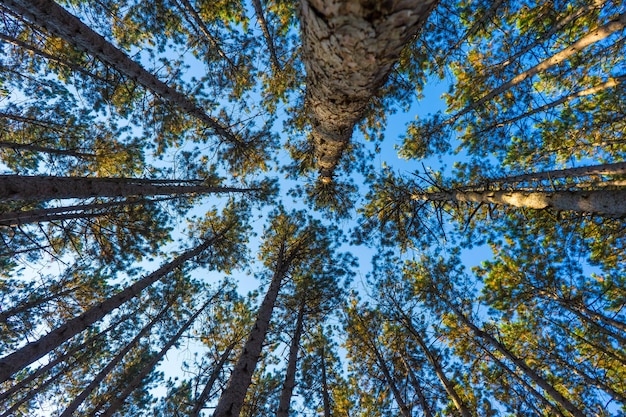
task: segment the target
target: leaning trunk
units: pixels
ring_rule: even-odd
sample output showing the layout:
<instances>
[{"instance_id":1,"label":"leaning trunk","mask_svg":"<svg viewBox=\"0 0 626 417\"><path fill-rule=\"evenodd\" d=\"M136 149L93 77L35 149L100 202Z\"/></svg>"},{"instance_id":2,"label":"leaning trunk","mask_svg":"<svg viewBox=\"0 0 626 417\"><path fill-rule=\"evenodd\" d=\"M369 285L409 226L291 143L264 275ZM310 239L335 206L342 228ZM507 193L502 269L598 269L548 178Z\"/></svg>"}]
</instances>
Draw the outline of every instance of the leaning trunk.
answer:
<instances>
[{"instance_id":1,"label":"leaning trunk","mask_svg":"<svg viewBox=\"0 0 626 417\"><path fill-rule=\"evenodd\" d=\"M297 367L297 360L301 335L303 330L303 323L305 308L305 299L303 296L298 311L296 323L293 336L290 347L288 362L285 378L281 393L278 410L276 414L277 417L288 417L291 399L294 387Z\"/></svg>"},{"instance_id":2,"label":"leaning trunk","mask_svg":"<svg viewBox=\"0 0 626 417\"><path fill-rule=\"evenodd\" d=\"M212 245L222 235L217 235L193 249L188 251L125 289L93 307L79 316L74 318L37 340L26 345L17 351L0 359L0 382L4 382L16 372L33 362L39 359L59 346L63 343L86 329L120 306L138 296L143 290L199 254Z\"/></svg>"},{"instance_id":3,"label":"leaning trunk","mask_svg":"<svg viewBox=\"0 0 626 417\"><path fill-rule=\"evenodd\" d=\"M303 57L306 73L306 110L312 126L311 137L320 178L324 182L330 182L334 171L351 138L354 126L363 119L369 103L384 83L398 60L403 47L412 39L423 25L437 1L433 0L402 0L391 2L382 2L362 0L347 2L336 0L307 0L301 2L300 15L303 49Z\"/></svg>"},{"instance_id":4,"label":"leaning trunk","mask_svg":"<svg viewBox=\"0 0 626 417\"><path fill-rule=\"evenodd\" d=\"M194 407L190 415L193 417L199 417L201 411L205 404L209 399L210 392L224 366L226 363L231 353L234 348L236 343L231 343L222 354L218 362L215 366L211 374L200 395L195 402Z\"/></svg>"}]
</instances>

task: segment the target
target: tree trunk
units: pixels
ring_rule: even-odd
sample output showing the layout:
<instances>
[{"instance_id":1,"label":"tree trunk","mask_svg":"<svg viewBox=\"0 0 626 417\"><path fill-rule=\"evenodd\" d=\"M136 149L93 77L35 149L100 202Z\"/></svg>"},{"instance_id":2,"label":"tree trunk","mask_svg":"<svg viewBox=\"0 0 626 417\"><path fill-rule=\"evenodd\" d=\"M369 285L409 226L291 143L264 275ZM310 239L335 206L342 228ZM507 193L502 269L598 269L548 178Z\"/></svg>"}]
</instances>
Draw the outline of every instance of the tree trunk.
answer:
<instances>
[{"instance_id":1,"label":"tree trunk","mask_svg":"<svg viewBox=\"0 0 626 417\"><path fill-rule=\"evenodd\" d=\"M167 85L130 58L121 50L91 29L76 17L51 0L2 0L5 6L64 40L78 49L86 52L109 65L122 74L137 82L150 91L183 110L203 122L228 142L234 144L241 142L239 138L225 126L208 114L186 95Z\"/></svg>"},{"instance_id":2,"label":"tree trunk","mask_svg":"<svg viewBox=\"0 0 626 417\"><path fill-rule=\"evenodd\" d=\"M431 409L424 394L424 390L419 381L412 368L404 356L402 356L402 361L405 366L412 384L414 386L414 390L418 397L418 400L422 409L424 413L424 417L434 417Z\"/></svg>"},{"instance_id":3,"label":"tree trunk","mask_svg":"<svg viewBox=\"0 0 626 417\"><path fill-rule=\"evenodd\" d=\"M297 368L297 363L300 341L303 330L303 321L305 313L306 300L304 296L302 296L299 307L293 336L290 347L287 367L283 386L281 392L278 409L276 413L276 417L288 417L289 413L292 394L295 386L295 380Z\"/></svg>"},{"instance_id":4,"label":"tree trunk","mask_svg":"<svg viewBox=\"0 0 626 417\"><path fill-rule=\"evenodd\" d=\"M210 304L214 302L215 297L222 292L218 292L190 317L187 321L160 351L157 355L153 357L131 381L127 384L125 389L117 396L112 400L108 408L103 413L99 414L99 417L109 417L115 413L123 404L127 397L136 389L140 387L141 383L156 365L177 342L181 337L193 324L198 317Z\"/></svg>"},{"instance_id":5,"label":"tree trunk","mask_svg":"<svg viewBox=\"0 0 626 417\"><path fill-rule=\"evenodd\" d=\"M364 0L348 2L337 0L307 0L300 2L300 16L304 65L306 70L306 110L312 126L311 138L315 152L317 166L322 182L330 182L344 150L348 146L354 126L363 118L370 100L384 83L396 63L403 48L421 28L436 4L437 0L402 0L384 3Z\"/></svg>"},{"instance_id":6,"label":"tree trunk","mask_svg":"<svg viewBox=\"0 0 626 417\"><path fill-rule=\"evenodd\" d=\"M16 150L22 150L35 152L39 152L57 155L69 156L77 158L86 159L93 159L97 156L94 154L90 154L78 152L70 150L56 149L33 144L31 143L19 143L3 141L0 141L0 148Z\"/></svg>"},{"instance_id":7,"label":"tree trunk","mask_svg":"<svg viewBox=\"0 0 626 417\"><path fill-rule=\"evenodd\" d=\"M126 354L146 335L148 334L154 325L162 319L169 310L173 302L171 300L159 313L157 316L152 319L148 325L144 326L138 334L111 359L107 365L99 371L97 375L92 380L83 390L80 394L76 396L60 416L63 417L71 417L77 409L89 395L108 375L123 359Z\"/></svg>"},{"instance_id":8,"label":"tree trunk","mask_svg":"<svg viewBox=\"0 0 626 417\"><path fill-rule=\"evenodd\" d=\"M230 187L217 187L201 185L185 185L185 181L179 181L183 185L163 183L159 180L150 180L127 178L71 177L0 175L0 201L30 200L75 199L94 197L122 197L201 193L249 192L255 189L242 189Z\"/></svg>"},{"instance_id":9,"label":"tree trunk","mask_svg":"<svg viewBox=\"0 0 626 417\"><path fill-rule=\"evenodd\" d=\"M462 109L444 123L446 125L454 122L464 115L468 113L511 88L532 77L550 68L563 62L588 46L606 38L612 34L623 29L626 25L626 14L621 14L615 19L602 26L597 28L562 50L529 69L517 75L508 81L494 89L479 99Z\"/></svg>"},{"instance_id":10,"label":"tree trunk","mask_svg":"<svg viewBox=\"0 0 626 417\"><path fill-rule=\"evenodd\" d=\"M585 417L584 413L579 409L557 390L547 381L531 368L521 359L516 356L490 334L480 329L473 323L453 304L449 300L442 298L444 302L449 308L459 319L462 323L470 329L475 336L483 340L499 352L505 357L513 363L529 378L538 386L540 387L561 406L571 414L576 417Z\"/></svg>"},{"instance_id":11,"label":"tree trunk","mask_svg":"<svg viewBox=\"0 0 626 417\"><path fill-rule=\"evenodd\" d=\"M245 397L262 350L263 345L272 315L273 310L281 285L282 281L286 274L289 266L284 263L284 246L281 246L277 264L270 285L258 312L256 320L240 356L233 370L228 383L222 394L212 417L239 417Z\"/></svg>"},{"instance_id":12,"label":"tree trunk","mask_svg":"<svg viewBox=\"0 0 626 417\"><path fill-rule=\"evenodd\" d=\"M209 399L210 392L224 366L228 359L236 344L236 341L227 347L227 348L222 354L218 362L215 366L211 374L200 395L196 401L193 409L190 415L193 417L199 417L202 409L206 403Z\"/></svg>"},{"instance_id":13,"label":"tree trunk","mask_svg":"<svg viewBox=\"0 0 626 417\"><path fill-rule=\"evenodd\" d=\"M329 390L327 378L326 369L325 352L323 344L319 349L320 362L322 379L322 397L323 401L324 417L331 417L331 410Z\"/></svg>"},{"instance_id":14,"label":"tree trunk","mask_svg":"<svg viewBox=\"0 0 626 417\"><path fill-rule=\"evenodd\" d=\"M57 293L31 300L26 302L4 311L0 312L0 323L4 323L9 318L38 306L46 303L74 292L78 288L69 288Z\"/></svg>"},{"instance_id":15,"label":"tree trunk","mask_svg":"<svg viewBox=\"0 0 626 417\"><path fill-rule=\"evenodd\" d=\"M596 214L609 217L619 217L626 216L626 190L606 190L562 191L549 192L537 191L518 191L514 190L498 191L453 191L413 194L411 198L415 200L461 202L471 202L502 205L523 208L536 209L540 210L549 208L562 211L569 211Z\"/></svg>"},{"instance_id":16,"label":"tree trunk","mask_svg":"<svg viewBox=\"0 0 626 417\"><path fill-rule=\"evenodd\" d=\"M264 14L261 2L261 0L252 0L252 4L254 8L258 23L260 27L266 42L269 51L270 57L270 61L275 72L283 71L277 57L276 52L272 38Z\"/></svg>"},{"instance_id":17,"label":"tree trunk","mask_svg":"<svg viewBox=\"0 0 626 417\"><path fill-rule=\"evenodd\" d=\"M200 254L209 247L222 236L223 233L206 240L195 248L188 251L158 269L127 288L93 307L79 316L69 320L64 324L34 342L29 343L20 349L0 359L0 382L4 382L16 372L50 352L66 341L85 330L94 323L100 320L111 312L140 294L146 288L162 278L191 259Z\"/></svg>"}]
</instances>

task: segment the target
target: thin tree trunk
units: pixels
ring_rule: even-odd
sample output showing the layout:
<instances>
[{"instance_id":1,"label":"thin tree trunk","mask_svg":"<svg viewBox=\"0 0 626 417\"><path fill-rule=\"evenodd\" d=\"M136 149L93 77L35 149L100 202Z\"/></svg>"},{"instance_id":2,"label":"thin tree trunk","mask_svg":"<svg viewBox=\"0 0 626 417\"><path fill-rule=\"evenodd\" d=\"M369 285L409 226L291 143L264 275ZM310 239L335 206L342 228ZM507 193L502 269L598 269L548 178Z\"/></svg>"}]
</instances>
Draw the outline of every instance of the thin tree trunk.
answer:
<instances>
[{"instance_id":1,"label":"thin tree trunk","mask_svg":"<svg viewBox=\"0 0 626 417\"><path fill-rule=\"evenodd\" d=\"M76 353L89 345L91 345L104 336L113 329L133 315L135 313L131 313L123 316L118 320L96 335L90 338L86 341L78 345L72 347L62 354L51 360L45 365L40 367L10 388L6 391L0 393L0 402L3 401L24 388L31 382L49 371L61 362L68 362L69 359L76 358Z\"/></svg>"},{"instance_id":2,"label":"thin tree trunk","mask_svg":"<svg viewBox=\"0 0 626 417\"><path fill-rule=\"evenodd\" d=\"M508 81L502 84L471 104L462 109L444 123L446 125L454 122L464 115L470 112L511 88L532 77L550 68L563 62L586 47L606 38L612 34L621 30L626 26L626 14L621 14L615 19L597 28L562 50L529 69L517 75Z\"/></svg>"},{"instance_id":3,"label":"thin tree trunk","mask_svg":"<svg viewBox=\"0 0 626 417\"><path fill-rule=\"evenodd\" d=\"M529 378L540 387L561 406L571 414L576 417L585 417L584 413L579 409L557 390L547 381L531 368L521 359L516 356L511 352L507 348L488 333L480 329L465 316L456 306L446 299L442 298L444 302L453 313L460 319L462 323L470 329L474 335L486 342L514 364Z\"/></svg>"},{"instance_id":4,"label":"thin tree trunk","mask_svg":"<svg viewBox=\"0 0 626 417\"><path fill-rule=\"evenodd\" d=\"M0 148L31 151L59 155L75 157L75 158L92 159L97 156L94 154L90 154L73 151L71 150L57 149L41 146L30 143L19 143L3 141L0 141Z\"/></svg>"},{"instance_id":5,"label":"thin tree trunk","mask_svg":"<svg viewBox=\"0 0 626 417\"><path fill-rule=\"evenodd\" d=\"M298 310L294 332L290 347L288 362L286 370L285 378L281 392L278 409L276 413L276 417L288 417L289 413L292 394L295 386L295 380L297 368L297 363L300 341L303 330L303 321L305 313L306 301L305 296L302 296Z\"/></svg>"},{"instance_id":6,"label":"thin tree trunk","mask_svg":"<svg viewBox=\"0 0 626 417\"><path fill-rule=\"evenodd\" d=\"M306 110L312 126L311 136L321 180L326 183L331 182L333 173L352 135L353 128L364 116L370 101L385 82L396 63L403 48L421 28L436 4L437 0L402 0L384 3L361 0L347 3L339 0L307 0L300 2L300 18L302 37L303 59L306 72Z\"/></svg>"},{"instance_id":7,"label":"thin tree trunk","mask_svg":"<svg viewBox=\"0 0 626 417\"><path fill-rule=\"evenodd\" d=\"M119 197L203 193L251 192L256 189L243 189L231 187L217 187L201 185L173 185L156 180L151 180L127 178L71 177L0 175L0 201L31 200L42 200L99 197ZM185 184L185 180L180 183Z\"/></svg>"},{"instance_id":8,"label":"thin tree trunk","mask_svg":"<svg viewBox=\"0 0 626 417\"><path fill-rule=\"evenodd\" d=\"M80 204L71 206L55 207L22 211L0 213L0 226L13 226L23 224L54 221L55 220L66 220L84 217L103 216L111 212L101 210L113 207L119 207L131 205L156 203L174 199L177 197L162 197L164 198L146 199L130 199L119 201L112 201L101 203ZM92 210L96 212L88 212Z\"/></svg>"},{"instance_id":9,"label":"thin tree trunk","mask_svg":"<svg viewBox=\"0 0 626 417\"><path fill-rule=\"evenodd\" d=\"M404 356L402 356L402 361L405 366L412 384L414 386L414 390L418 397L418 400L422 409L424 413L424 417L434 417L431 409L424 394L424 390L419 381L412 368Z\"/></svg>"},{"instance_id":10,"label":"thin tree trunk","mask_svg":"<svg viewBox=\"0 0 626 417\"><path fill-rule=\"evenodd\" d=\"M323 401L324 417L331 417L331 410L329 390L327 378L326 369L325 352L323 344L319 349L320 362L322 378L322 397Z\"/></svg>"},{"instance_id":11,"label":"thin tree trunk","mask_svg":"<svg viewBox=\"0 0 626 417\"><path fill-rule=\"evenodd\" d=\"M168 342L160 351L157 355L152 358L131 381L127 384L125 389L117 396L112 400L109 406L99 417L109 417L115 413L123 404L126 399L135 389L139 388L142 382L147 376L162 359L166 354L178 341L181 337L193 324L198 317L214 300L216 294L194 313L172 338Z\"/></svg>"},{"instance_id":12,"label":"thin tree trunk","mask_svg":"<svg viewBox=\"0 0 626 417\"><path fill-rule=\"evenodd\" d=\"M253 5L257 19L257 21L260 27L269 50L270 56L270 60L275 71L282 71L282 68L278 60L276 52L274 45L264 14L261 2L261 0L252 0Z\"/></svg>"},{"instance_id":13,"label":"thin tree trunk","mask_svg":"<svg viewBox=\"0 0 626 417\"><path fill-rule=\"evenodd\" d=\"M89 395L108 375L123 359L126 354L146 335L149 333L153 326L161 320L169 310L174 301L172 299L159 313L159 314L152 319L148 325L144 326L138 334L111 359L107 365L98 372L87 386L83 390L80 394L76 396L60 416L63 417L71 417L78 408Z\"/></svg>"},{"instance_id":14,"label":"thin tree trunk","mask_svg":"<svg viewBox=\"0 0 626 417\"><path fill-rule=\"evenodd\" d=\"M263 345L270 322L275 303L283 280L289 268L288 264L284 263L285 247L281 246L276 267L268 290L259 309L256 320L240 356L232 372L228 383L222 394L212 417L239 417L243 403L258 361L260 357Z\"/></svg>"},{"instance_id":15,"label":"thin tree trunk","mask_svg":"<svg viewBox=\"0 0 626 417\"><path fill-rule=\"evenodd\" d=\"M461 202L471 202L500 205L541 210L549 208L562 211L569 211L596 214L611 217L621 217L626 215L626 190L586 190L545 192L541 191L518 191L514 190L496 191L453 191L413 194L411 198L415 200Z\"/></svg>"},{"instance_id":16,"label":"thin tree trunk","mask_svg":"<svg viewBox=\"0 0 626 417\"><path fill-rule=\"evenodd\" d=\"M178 107L203 122L229 143L237 144L242 141L225 126L209 115L191 99L186 95L167 85L130 58L122 51L94 31L73 15L51 0L3 0L3 4L15 12L63 39L78 49L86 52L111 66L117 71L144 86L145 88Z\"/></svg>"},{"instance_id":17,"label":"thin tree trunk","mask_svg":"<svg viewBox=\"0 0 626 417\"><path fill-rule=\"evenodd\" d=\"M0 323L4 323L9 318L33 308L69 294L77 290L77 288L69 288L57 293L31 300L9 309L4 311L0 312Z\"/></svg>"},{"instance_id":18,"label":"thin tree trunk","mask_svg":"<svg viewBox=\"0 0 626 417\"><path fill-rule=\"evenodd\" d=\"M64 324L34 342L29 343L20 349L0 359L0 382L4 382L16 372L50 352L66 341L83 331L93 324L98 321L117 308L141 294L144 289L161 279L174 270L201 253L222 237L224 231L181 255L122 291L99 303L77 317L69 320Z\"/></svg>"},{"instance_id":19,"label":"thin tree trunk","mask_svg":"<svg viewBox=\"0 0 626 417\"><path fill-rule=\"evenodd\" d=\"M591 317L595 318L609 326L611 326L624 332L626 332L626 323L622 321L616 320L605 315L590 309L581 301L569 300L564 299L551 292L545 291L541 291L540 294L550 299L555 301L569 311L573 313L577 312L580 314L585 314ZM588 316L587 320L589 320Z\"/></svg>"},{"instance_id":20,"label":"thin tree trunk","mask_svg":"<svg viewBox=\"0 0 626 417\"><path fill-rule=\"evenodd\" d=\"M196 401L193 409L190 415L193 417L199 417L202 409L205 405L209 398L210 393L212 388L235 346L237 342L235 342L230 345L227 348L222 354L218 362L215 366L211 374L200 395Z\"/></svg>"}]
</instances>

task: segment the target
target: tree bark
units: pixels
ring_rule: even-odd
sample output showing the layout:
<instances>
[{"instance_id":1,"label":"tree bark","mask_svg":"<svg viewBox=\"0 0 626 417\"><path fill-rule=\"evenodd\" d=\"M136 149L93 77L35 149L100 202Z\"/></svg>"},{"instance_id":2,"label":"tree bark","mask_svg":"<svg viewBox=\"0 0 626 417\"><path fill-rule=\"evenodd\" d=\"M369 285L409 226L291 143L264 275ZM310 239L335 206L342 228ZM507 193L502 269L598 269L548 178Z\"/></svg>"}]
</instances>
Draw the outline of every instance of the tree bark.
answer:
<instances>
[{"instance_id":1,"label":"tree bark","mask_svg":"<svg viewBox=\"0 0 626 417\"><path fill-rule=\"evenodd\" d=\"M254 8L258 23L260 27L266 42L270 55L270 61L273 67L274 71L282 71L281 65L278 60L273 40L271 36L263 10L262 5L260 0L251 0Z\"/></svg>"},{"instance_id":2,"label":"tree bark","mask_svg":"<svg viewBox=\"0 0 626 417\"><path fill-rule=\"evenodd\" d=\"M202 409L206 403L209 399L210 392L224 366L228 359L236 344L236 342L228 346L226 350L221 354L219 361L215 366L211 374L200 395L195 402L194 407L190 415L193 417L199 417Z\"/></svg>"},{"instance_id":3,"label":"tree bark","mask_svg":"<svg viewBox=\"0 0 626 417\"><path fill-rule=\"evenodd\" d=\"M436 4L437 0L401 0L390 2L380 2L363 0L348 2L337 0L307 0L300 3L300 16L304 65L306 70L306 110L312 126L311 138L315 152L316 163L322 182L330 182L334 171L352 135L353 128L364 116L370 100L384 83L396 63L403 48L421 28Z\"/></svg>"},{"instance_id":4,"label":"tree bark","mask_svg":"<svg viewBox=\"0 0 626 417\"><path fill-rule=\"evenodd\" d=\"M3 4L15 12L47 30L51 33L61 38L78 49L86 52L109 65L122 74L137 82L150 91L195 117L207 125L228 142L234 144L240 143L241 139L218 121L209 115L193 101L184 94L169 86L147 71L138 63L134 61L121 50L91 29L76 17L51 0L3 0Z\"/></svg>"},{"instance_id":5,"label":"tree bark","mask_svg":"<svg viewBox=\"0 0 626 417\"><path fill-rule=\"evenodd\" d=\"M327 378L326 369L325 352L323 344L319 349L320 362L322 379L322 397L323 401L324 417L331 417L331 411L330 398Z\"/></svg>"},{"instance_id":6,"label":"tree bark","mask_svg":"<svg viewBox=\"0 0 626 417\"><path fill-rule=\"evenodd\" d=\"M284 263L285 247L281 246L277 264L268 290L259 309L256 320L240 356L233 370L228 383L222 394L212 417L239 417L242 406L255 369L260 356L275 304L282 282L289 268L288 264Z\"/></svg>"},{"instance_id":7,"label":"tree bark","mask_svg":"<svg viewBox=\"0 0 626 417\"><path fill-rule=\"evenodd\" d=\"M414 372L412 368L404 356L402 356L402 361L405 366L412 384L414 386L414 390L418 397L418 400L422 409L424 413L424 417L434 417L431 409L424 394L423 388Z\"/></svg>"},{"instance_id":8,"label":"tree bark","mask_svg":"<svg viewBox=\"0 0 626 417\"><path fill-rule=\"evenodd\" d=\"M171 300L159 313L156 317L155 317L145 326L141 330L135 337L110 360L105 367L101 369L98 373L83 390L81 393L76 396L60 416L63 417L71 417L78 408L89 395L108 375L123 359L126 354L146 335L148 334L154 325L162 319L169 310L172 304Z\"/></svg>"},{"instance_id":9,"label":"tree bark","mask_svg":"<svg viewBox=\"0 0 626 417\"><path fill-rule=\"evenodd\" d=\"M6 381L16 372L50 352L66 341L78 334L122 305L136 297L146 288L162 278L191 259L200 254L218 240L221 234L208 239L193 249L186 252L130 286L106 300L94 306L79 316L69 320L64 324L50 332L36 341L29 343L20 349L0 359L0 382Z\"/></svg>"},{"instance_id":10,"label":"tree bark","mask_svg":"<svg viewBox=\"0 0 626 417\"><path fill-rule=\"evenodd\" d=\"M471 202L509 206L521 208L538 209L550 209L596 214L609 217L619 217L626 216L626 190L587 190L544 192L540 191L518 191L514 190L498 191L453 191L413 194L411 198L415 200L459 202Z\"/></svg>"},{"instance_id":11,"label":"tree bark","mask_svg":"<svg viewBox=\"0 0 626 417\"><path fill-rule=\"evenodd\" d=\"M276 413L276 417L288 417L289 413L292 394L295 386L295 380L297 368L297 363L300 341L303 330L303 321L305 313L306 301L305 297L303 295L299 307L293 336L290 347L287 367L283 386L281 392L278 409Z\"/></svg>"},{"instance_id":12,"label":"tree bark","mask_svg":"<svg viewBox=\"0 0 626 417\"><path fill-rule=\"evenodd\" d=\"M141 385L141 383L157 364L165 355L178 341L181 337L191 326L202 312L212 303L213 303L215 298L220 292L217 293L194 313L172 338L168 342L160 351L157 355L152 358L131 381L127 384L125 389L117 396L112 400L108 407L103 413L99 414L99 417L109 417L115 413L123 404L127 397L136 389Z\"/></svg>"},{"instance_id":13,"label":"tree bark","mask_svg":"<svg viewBox=\"0 0 626 417\"><path fill-rule=\"evenodd\" d=\"M31 200L37 200L41 201L55 199L59 199L99 197L118 197L205 193L251 192L255 189L242 189L231 187L217 187L201 185L184 185L186 181L180 181L181 185L176 185L165 183L159 180L151 180L127 178L98 178L38 176L0 175L0 201Z\"/></svg>"}]
</instances>

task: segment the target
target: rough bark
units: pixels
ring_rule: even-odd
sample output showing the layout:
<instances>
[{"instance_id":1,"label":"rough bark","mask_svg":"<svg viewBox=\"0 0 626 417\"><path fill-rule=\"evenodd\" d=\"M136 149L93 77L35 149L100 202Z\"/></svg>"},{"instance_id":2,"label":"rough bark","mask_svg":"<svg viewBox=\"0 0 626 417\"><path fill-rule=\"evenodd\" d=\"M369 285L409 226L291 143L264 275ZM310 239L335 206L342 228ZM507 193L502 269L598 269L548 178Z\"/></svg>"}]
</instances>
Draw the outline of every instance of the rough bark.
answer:
<instances>
[{"instance_id":1,"label":"rough bark","mask_svg":"<svg viewBox=\"0 0 626 417\"><path fill-rule=\"evenodd\" d=\"M163 358L166 354L178 341L184 333L188 330L198 317L210 304L214 302L215 295L196 311L159 352L159 353L152 358L126 386L121 393L114 398L110 403L108 408L103 413L99 414L99 417L110 417L121 407L128 396L136 389L140 387L142 382L154 368Z\"/></svg>"},{"instance_id":2,"label":"rough bark","mask_svg":"<svg viewBox=\"0 0 626 417\"><path fill-rule=\"evenodd\" d=\"M363 118L370 100L385 82L406 43L410 41L421 28L436 4L437 0L403 0L384 2L363 0L348 2L336 0L307 0L300 3L300 16L303 50L303 59L306 71L306 110L312 127L311 138L315 152L316 163L322 182L330 182L334 171L351 138L354 126Z\"/></svg>"},{"instance_id":3,"label":"rough bark","mask_svg":"<svg viewBox=\"0 0 626 417\"><path fill-rule=\"evenodd\" d=\"M215 366L213 370L200 395L195 402L194 407L190 414L193 417L199 417L202 409L206 403L209 399L210 392L224 366L228 359L236 344L237 343L233 343L227 347L227 348L222 354L218 362Z\"/></svg>"},{"instance_id":4,"label":"rough bark","mask_svg":"<svg viewBox=\"0 0 626 417\"><path fill-rule=\"evenodd\" d=\"M122 74L135 81L158 96L180 108L188 114L200 120L228 142L234 144L240 143L241 139L218 121L209 115L192 100L184 94L169 86L147 71L138 63L134 61L121 50L94 31L73 15L51 0L3 0L3 4L15 12L64 40L78 49L84 51L109 65Z\"/></svg>"},{"instance_id":5,"label":"rough bark","mask_svg":"<svg viewBox=\"0 0 626 417\"><path fill-rule=\"evenodd\" d=\"M294 332L289 351L288 363L286 370L285 378L281 392L278 409L276 413L276 417L288 417L289 413L292 394L295 386L295 382L297 367L297 362L299 350L300 340L303 330L303 323L305 312L305 298L302 297L299 307Z\"/></svg>"},{"instance_id":6,"label":"rough bark","mask_svg":"<svg viewBox=\"0 0 626 417\"><path fill-rule=\"evenodd\" d=\"M255 189L242 189L230 187L216 187L200 185L185 185L186 181L179 181L183 185L171 184L166 181L125 178L102 178L70 177L38 176L0 175L0 201L31 200L37 200L42 201L54 199L101 197L116 197L168 195L198 193L202 194L209 193L250 192Z\"/></svg>"},{"instance_id":7,"label":"rough bark","mask_svg":"<svg viewBox=\"0 0 626 417\"><path fill-rule=\"evenodd\" d=\"M80 333L125 303L138 296L146 288L162 278L189 260L200 254L222 236L218 235L211 239L207 239L203 243L181 255L135 283L104 301L94 306L79 316L69 320L64 324L50 332L36 341L29 343L20 349L0 359L0 382L6 381L16 372L33 362L39 359L71 338Z\"/></svg>"},{"instance_id":8,"label":"rough bark","mask_svg":"<svg viewBox=\"0 0 626 417\"><path fill-rule=\"evenodd\" d=\"M240 412L255 369L260 356L276 300L283 280L288 269L288 265L284 261L284 245L280 251L277 264L269 287L257 314L257 318L239 358L233 370L228 383L222 394L212 417L238 417Z\"/></svg>"},{"instance_id":9,"label":"rough bark","mask_svg":"<svg viewBox=\"0 0 626 417\"><path fill-rule=\"evenodd\" d=\"M563 211L568 211L597 214L609 217L621 217L626 216L626 190L597 190L542 192L538 191L517 191L513 190L503 191L453 191L413 194L411 198L415 200L461 202L470 202L501 205L521 208L536 209L553 209Z\"/></svg>"},{"instance_id":10,"label":"rough bark","mask_svg":"<svg viewBox=\"0 0 626 417\"><path fill-rule=\"evenodd\" d=\"M170 309L172 302L169 302L147 325L143 327L139 333L111 359L107 365L98 372L89 383L72 401L60 416L63 417L71 417L78 408L89 395L108 375L123 359L126 354L145 336L150 332L154 325L160 321Z\"/></svg>"}]
</instances>

